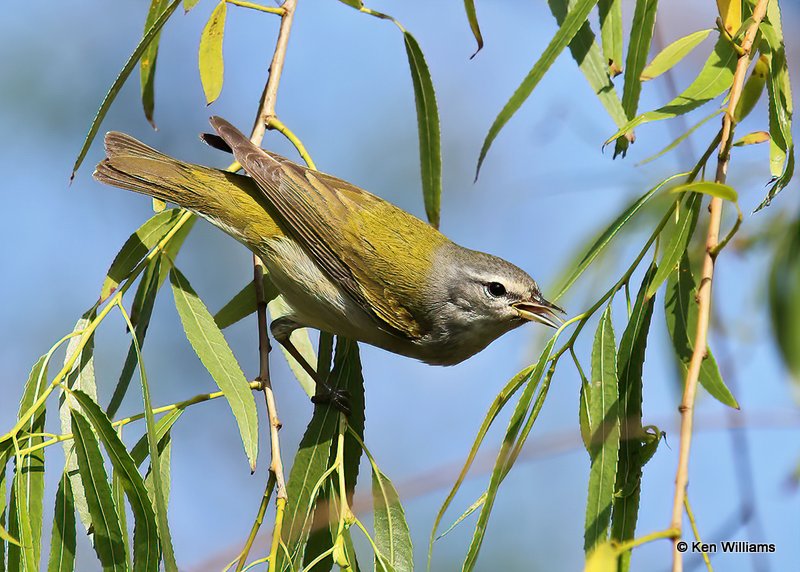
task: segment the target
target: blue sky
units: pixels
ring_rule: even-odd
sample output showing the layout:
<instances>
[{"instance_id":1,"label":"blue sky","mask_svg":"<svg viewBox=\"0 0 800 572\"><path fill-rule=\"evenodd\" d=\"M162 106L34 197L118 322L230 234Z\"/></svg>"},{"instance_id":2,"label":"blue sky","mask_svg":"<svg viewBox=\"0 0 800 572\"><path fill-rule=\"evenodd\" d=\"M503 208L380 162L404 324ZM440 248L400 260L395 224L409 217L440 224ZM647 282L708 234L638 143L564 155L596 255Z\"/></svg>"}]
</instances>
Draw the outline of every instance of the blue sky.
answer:
<instances>
[{"instance_id":1,"label":"blue sky","mask_svg":"<svg viewBox=\"0 0 800 572\"><path fill-rule=\"evenodd\" d=\"M568 54L564 54L494 143L477 184L472 183L478 151L490 123L556 30L544 3L477 2L487 47L470 61L474 46L460 3L382 2L371 5L398 18L417 38L430 65L441 113L444 180L441 230L458 243L504 257L530 272L548 295L577 250L623 206L665 176L687 168L680 151L641 168L634 165L673 138L675 126L656 124L639 129L628 159L613 161L600 145L615 129ZM0 60L0 124L6 137L0 161L4 175L0 262L5 278L0 284L2 424L10 426L29 367L95 300L108 264L129 234L151 214L149 199L96 184L89 174L103 153L98 139L72 185L67 186L71 166L99 102L141 35L147 3L127 0L111 4L92 0L76 5L23 2L0 21L0 42L9 56ZM422 217L413 93L401 36L391 24L360 14L333 0L300 0L277 105L279 116L300 136L319 167L380 195ZM432 367L362 346L367 398L366 442L403 497L419 562L423 562L431 522L492 398L512 375L536 358L545 340L542 327L528 326L511 333L468 362L452 368ZM798 459L796 393L773 347L764 300L768 250L740 253L730 250L720 257L714 303L729 334L727 343L715 331L711 343L723 367L735 370L740 403L755 485L753 500L763 530L740 527L731 539L776 543L778 549L757 567L747 555L716 555L715 564L722 570L787 570L798 562L798 494L785 483ZM484 570L501 561L508 570L580 569L588 459L577 437L578 376L566 360L561 365L523 458L502 486L479 565ZM225 44L225 83L220 101L205 107L195 59L199 34L215 3L203 1L188 15L177 14L163 32L156 82L156 132L143 120L135 76L123 90L100 129L125 131L179 158L223 167L227 159L196 140L212 112L249 128L265 80L278 19L229 6ZM217 401L191 408L173 430L173 483L170 513L177 558L187 569L215 569L242 545L260 498L268 460L264 442L258 471L251 477L228 406ZM639 532L664 529L670 516L678 438L676 429L679 377L666 336L662 312L656 310L645 371L645 423L657 423L669 436L645 470ZM699 400L689 493L705 541L731 519L741 501L733 458L745 454L723 427L726 410L704 394ZM170 403L215 388L184 338L168 289L160 295L144 352L156 404ZM201 221L176 262L213 311L250 280L250 253L227 236ZM735 150L730 175L746 213L743 234L768 223L778 212L797 213L796 183L764 213L749 215L762 198L768 175L766 146ZM287 458L296 448L312 408L277 356L275 376ZM644 238L633 231L604 266L585 276L563 303L575 315L608 287ZM113 317L99 329L96 360L101 398L109 398L128 346L121 318ZM658 23L663 42L714 24L711 10L684 1L665 4ZM257 360L254 318L225 332L246 374L255 375ZM438 543L434 563L445 571L456 567L466 551L472 520ZM671 550L665 541L636 549L633 569L664 569ZM456 502L453 519L482 492L487 479L485 464ZM712 44L706 43L675 71L677 86L686 85ZM661 83L644 86L640 109L653 109L671 98ZM62 451L51 448L45 519L50 513ZM268 134L264 146L292 157L294 152L278 134ZM739 130L765 129L764 105ZM136 413L142 405L133 390L120 413ZM798 25L796 6L787 4L784 29ZM577 349L587 367L591 324ZM622 299L614 305L617 336L624 327ZM505 417L487 439L489 450L499 443ZM84 541L85 570L97 565ZM700 146L713 135L713 121L701 131ZM548 443L562 444L557 454L539 452ZM790 35L789 63L799 61ZM142 429L132 427L124 436L132 442Z\"/></svg>"}]
</instances>

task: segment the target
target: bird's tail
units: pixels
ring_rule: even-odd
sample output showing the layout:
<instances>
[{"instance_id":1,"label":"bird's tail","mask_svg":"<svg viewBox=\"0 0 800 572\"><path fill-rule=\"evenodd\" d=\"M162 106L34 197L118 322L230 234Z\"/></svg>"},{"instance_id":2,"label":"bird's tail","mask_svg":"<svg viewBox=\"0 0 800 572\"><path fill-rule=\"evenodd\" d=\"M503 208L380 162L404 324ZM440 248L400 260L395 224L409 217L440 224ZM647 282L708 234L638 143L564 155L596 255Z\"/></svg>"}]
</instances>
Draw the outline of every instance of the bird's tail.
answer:
<instances>
[{"instance_id":1,"label":"bird's tail","mask_svg":"<svg viewBox=\"0 0 800 572\"><path fill-rule=\"evenodd\" d=\"M251 178L216 169L183 162L162 153L123 133L110 131L105 137L106 158L97 165L92 177L100 182L153 197L163 201L176 204L206 218L232 236L252 247L264 239L281 233L277 226L265 211L262 205L261 193Z\"/></svg>"}]
</instances>

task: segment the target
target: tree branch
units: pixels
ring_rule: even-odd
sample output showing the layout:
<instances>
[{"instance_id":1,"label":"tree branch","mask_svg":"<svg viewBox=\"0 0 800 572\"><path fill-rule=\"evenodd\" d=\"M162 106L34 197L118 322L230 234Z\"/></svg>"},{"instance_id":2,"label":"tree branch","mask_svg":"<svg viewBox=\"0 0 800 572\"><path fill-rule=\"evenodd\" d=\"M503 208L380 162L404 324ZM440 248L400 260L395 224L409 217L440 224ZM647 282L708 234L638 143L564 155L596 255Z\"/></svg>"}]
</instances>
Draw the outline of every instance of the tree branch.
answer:
<instances>
[{"instance_id":1,"label":"tree branch","mask_svg":"<svg viewBox=\"0 0 800 572\"><path fill-rule=\"evenodd\" d=\"M672 517L670 528L682 532L684 502L688 480L688 467L692 435L694 406L700 369L707 352L707 338L711 306L711 291L716 257L718 253L719 234L723 203L721 199L714 197L710 200L709 210L710 214L706 239L706 249L697 297L698 307L698 320L693 352L687 373L682 400L679 409L681 416L680 443ZM724 184L726 179L735 124L733 113L741 95L747 70L751 61L751 52L758 28L765 15L768 0L758 0L752 15L752 21L744 36L731 88L728 106L722 120L722 132L715 181ZM673 572L681 572L683 568L682 553L677 550L677 544L681 537L680 533L673 541Z\"/></svg>"}]
</instances>

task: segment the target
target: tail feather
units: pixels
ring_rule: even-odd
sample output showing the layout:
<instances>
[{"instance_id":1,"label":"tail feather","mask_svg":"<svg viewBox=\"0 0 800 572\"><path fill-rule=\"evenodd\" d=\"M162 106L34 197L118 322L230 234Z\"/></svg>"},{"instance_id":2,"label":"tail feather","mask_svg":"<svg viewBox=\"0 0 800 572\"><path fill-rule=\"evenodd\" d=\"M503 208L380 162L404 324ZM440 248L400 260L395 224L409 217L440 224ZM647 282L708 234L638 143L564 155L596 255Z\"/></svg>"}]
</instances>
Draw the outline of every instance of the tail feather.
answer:
<instances>
[{"instance_id":1,"label":"tail feather","mask_svg":"<svg viewBox=\"0 0 800 572\"><path fill-rule=\"evenodd\" d=\"M260 191L251 178L212 168L183 162L162 153L123 133L109 132L104 139L107 157L96 166L93 177L100 182L153 197L180 206L202 216L229 234L251 247L258 245L264 238L280 234L277 226L264 210Z\"/></svg>"}]
</instances>

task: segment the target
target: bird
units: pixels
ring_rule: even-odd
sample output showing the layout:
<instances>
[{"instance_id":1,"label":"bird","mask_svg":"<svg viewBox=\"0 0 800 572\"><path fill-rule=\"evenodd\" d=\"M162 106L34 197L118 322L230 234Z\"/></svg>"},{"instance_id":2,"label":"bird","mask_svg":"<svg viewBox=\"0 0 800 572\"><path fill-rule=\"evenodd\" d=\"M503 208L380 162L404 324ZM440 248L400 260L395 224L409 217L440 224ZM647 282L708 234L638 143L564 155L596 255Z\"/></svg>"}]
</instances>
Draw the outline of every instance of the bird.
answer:
<instances>
[{"instance_id":1,"label":"bird","mask_svg":"<svg viewBox=\"0 0 800 572\"><path fill-rule=\"evenodd\" d=\"M433 365L450 366L470 358L502 335L530 321L558 328L564 310L544 298L536 281L521 268L501 258L458 245L430 225L389 202L339 178L300 165L256 145L228 121L215 116L209 120L216 133L202 137L208 144L231 152L247 175L182 162L158 151L121 132L108 132L105 137L106 156L92 174L97 181L173 203L202 217L248 247L262 260L274 285L292 311L272 321L270 332L317 382L316 402L339 399L337 395L306 361L289 340L293 330L308 327L361 342Z\"/></svg>"}]
</instances>

